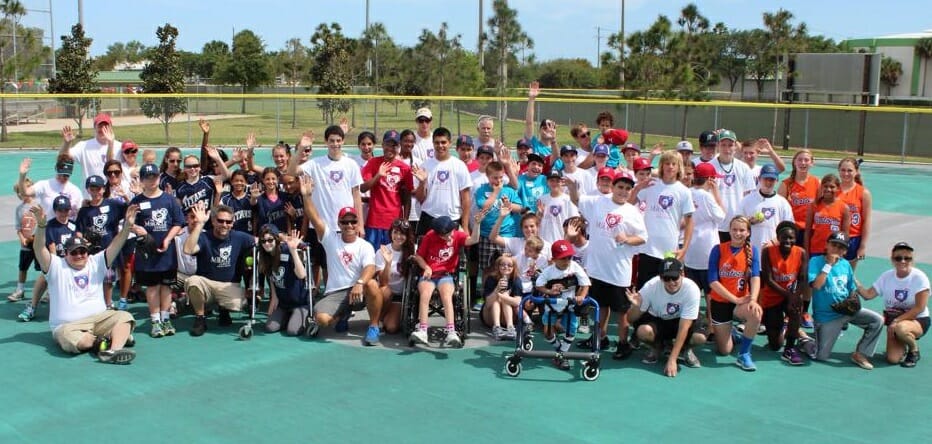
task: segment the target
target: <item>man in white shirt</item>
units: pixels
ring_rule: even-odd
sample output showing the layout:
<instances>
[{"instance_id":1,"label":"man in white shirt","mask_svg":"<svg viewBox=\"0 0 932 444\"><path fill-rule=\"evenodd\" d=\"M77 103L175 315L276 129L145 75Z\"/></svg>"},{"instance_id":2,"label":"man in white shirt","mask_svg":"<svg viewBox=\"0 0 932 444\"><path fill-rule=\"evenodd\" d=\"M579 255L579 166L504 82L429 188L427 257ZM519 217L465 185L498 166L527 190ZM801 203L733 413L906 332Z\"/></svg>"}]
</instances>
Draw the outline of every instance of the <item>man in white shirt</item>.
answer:
<instances>
[{"instance_id":1,"label":"man in white shirt","mask_svg":"<svg viewBox=\"0 0 932 444\"><path fill-rule=\"evenodd\" d=\"M710 161L722 177L718 182L720 195L726 214L725 220L719 226L719 236L722 243L730 240L729 227L731 219L740 214L740 200L756 189L754 178L750 169L744 162L736 159L735 155L737 148L737 138L733 131L725 129L717 134L719 155Z\"/></svg>"},{"instance_id":2,"label":"man in white shirt","mask_svg":"<svg viewBox=\"0 0 932 444\"><path fill-rule=\"evenodd\" d=\"M71 128L67 126L62 129L63 144L58 153L67 154L77 163L82 166L85 182L90 176L97 175L106 178L103 168L107 160L115 157L117 148L121 144L115 138L110 114L100 113L94 119L95 138L80 142L74 143L75 137ZM85 198L90 197L85 192Z\"/></svg>"},{"instance_id":3,"label":"man in white shirt","mask_svg":"<svg viewBox=\"0 0 932 444\"><path fill-rule=\"evenodd\" d=\"M415 145L412 151L412 155L416 160L418 164L423 164L429 159L434 158L433 134L431 129L432 113L429 108L423 107L416 110L415 120L416 124L415 139Z\"/></svg>"},{"instance_id":4,"label":"man in white shirt","mask_svg":"<svg viewBox=\"0 0 932 444\"><path fill-rule=\"evenodd\" d=\"M783 221L794 221L792 209L788 201L782 196L777 193L776 187L779 177L778 169L773 164L766 164L761 167L759 188L757 192L750 193L741 200L739 213L749 218L752 225L751 234L751 244L757 246L762 249L776 239L776 226Z\"/></svg>"},{"instance_id":5,"label":"man in white shirt","mask_svg":"<svg viewBox=\"0 0 932 444\"><path fill-rule=\"evenodd\" d=\"M441 127L434 131L433 138L435 157L424 163L422 167L416 171L415 175L419 181L414 193L416 198L421 202L421 214L416 232L418 236L422 236L429 230L433 219L442 216L447 216L455 222L459 223L468 235L472 200L471 192L472 182L466 165L459 159L450 155L451 135L448 129Z\"/></svg>"}]
</instances>

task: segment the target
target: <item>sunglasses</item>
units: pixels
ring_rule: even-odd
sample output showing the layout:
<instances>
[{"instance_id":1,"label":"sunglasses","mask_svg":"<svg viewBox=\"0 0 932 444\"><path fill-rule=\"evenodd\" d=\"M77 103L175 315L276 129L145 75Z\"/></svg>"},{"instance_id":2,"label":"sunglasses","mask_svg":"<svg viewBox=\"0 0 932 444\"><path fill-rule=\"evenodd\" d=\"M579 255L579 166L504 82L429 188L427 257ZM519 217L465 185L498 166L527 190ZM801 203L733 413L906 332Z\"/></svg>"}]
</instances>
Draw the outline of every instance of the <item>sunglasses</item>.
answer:
<instances>
[{"instance_id":1,"label":"sunglasses","mask_svg":"<svg viewBox=\"0 0 932 444\"><path fill-rule=\"evenodd\" d=\"M302 150L304 151L302 152L306 153L310 153L312 152L312 148L309 147Z\"/></svg>"},{"instance_id":2,"label":"sunglasses","mask_svg":"<svg viewBox=\"0 0 932 444\"><path fill-rule=\"evenodd\" d=\"M122 174L122 171L120 170L110 170L105 173L109 176L118 176Z\"/></svg>"},{"instance_id":3,"label":"sunglasses","mask_svg":"<svg viewBox=\"0 0 932 444\"><path fill-rule=\"evenodd\" d=\"M914 257L908 256L895 256L891 259L896 262L905 262L907 263L912 262L913 258Z\"/></svg>"},{"instance_id":4,"label":"sunglasses","mask_svg":"<svg viewBox=\"0 0 932 444\"><path fill-rule=\"evenodd\" d=\"M579 137L584 138L589 138L591 133L588 131L586 132L580 133Z\"/></svg>"},{"instance_id":5,"label":"sunglasses","mask_svg":"<svg viewBox=\"0 0 932 444\"><path fill-rule=\"evenodd\" d=\"M200 166L200 164L185 164L184 167L186 169L190 169L199 168Z\"/></svg>"},{"instance_id":6,"label":"sunglasses","mask_svg":"<svg viewBox=\"0 0 932 444\"><path fill-rule=\"evenodd\" d=\"M275 238L263 238L261 241L262 244L270 244L275 243Z\"/></svg>"},{"instance_id":7,"label":"sunglasses","mask_svg":"<svg viewBox=\"0 0 932 444\"><path fill-rule=\"evenodd\" d=\"M514 268L514 265L509 263L504 263L499 265L500 268Z\"/></svg>"},{"instance_id":8,"label":"sunglasses","mask_svg":"<svg viewBox=\"0 0 932 444\"><path fill-rule=\"evenodd\" d=\"M404 231L408 231L410 228L410 223L407 221L401 220L397 220L392 223L392 224L391 228L394 229Z\"/></svg>"},{"instance_id":9,"label":"sunglasses","mask_svg":"<svg viewBox=\"0 0 932 444\"><path fill-rule=\"evenodd\" d=\"M88 249L84 248L79 248L67 253L71 256L84 256L88 254Z\"/></svg>"},{"instance_id":10,"label":"sunglasses","mask_svg":"<svg viewBox=\"0 0 932 444\"><path fill-rule=\"evenodd\" d=\"M181 163L181 159L170 159L166 161L169 163L176 164Z\"/></svg>"},{"instance_id":11,"label":"sunglasses","mask_svg":"<svg viewBox=\"0 0 932 444\"><path fill-rule=\"evenodd\" d=\"M129 149L122 152L125 154L135 154L139 151L136 149Z\"/></svg>"},{"instance_id":12,"label":"sunglasses","mask_svg":"<svg viewBox=\"0 0 932 444\"><path fill-rule=\"evenodd\" d=\"M225 225L229 225L233 224L233 220L231 219L221 219L217 218L216 221L217 223Z\"/></svg>"},{"instance_id":13,"label":"sunglasses","mask_svg":"<svg viewBox=\"0 0 932 444\"><path fill-rule=\"evenodd\" d=\"M662 279L665 282L674 282L678 280L679 278L680 277L663 276Z\"/></svg>"},{"instance_id":14,"label":"sunglasses","mask_svg":"<svg viewBox=\"0 0 932 444\"><path fill-rule=\"evenodd\" d=\"M415 122L420 123L427 123L431 122L431 119L423 118L419 118L415 120L417 121Z\"/></svg>"},{"instance_id":15,"label":"sunglasses","mask_svg":"<svg viewBox=\"0 0 932 444\"><path fill-rule=\"evenodd\" d=\"M343 221L339 221L339 224L342 225L356 225L358 224L358 220L345 220Z\"/></svg>"}]
</instances>

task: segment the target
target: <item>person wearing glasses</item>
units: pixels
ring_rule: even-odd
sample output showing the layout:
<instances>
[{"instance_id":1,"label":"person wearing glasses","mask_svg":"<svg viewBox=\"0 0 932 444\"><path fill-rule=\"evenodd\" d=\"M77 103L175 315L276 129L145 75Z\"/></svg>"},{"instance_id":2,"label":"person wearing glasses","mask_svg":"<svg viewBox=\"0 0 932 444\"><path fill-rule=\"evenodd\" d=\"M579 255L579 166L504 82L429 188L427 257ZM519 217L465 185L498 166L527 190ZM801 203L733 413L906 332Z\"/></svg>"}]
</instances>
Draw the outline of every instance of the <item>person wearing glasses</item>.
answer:
<instances>
[{"instance_id":1,"label":"person wearing glasses","mask_svg":"<svg viewBox=\"0 0 932 444\"><path fill-rule=\"evenodd\" d=\"M106 161L115 158L117 148L121 143L115 139L112 123L111 116L105 113L99 113L94 119L95 138L84 141L76 142L76 137L70 126L65 126L62 130L63 143L59 151L59 155L67 155L82 167L84 174L84 180L94 175L103 176L104 170L103 166Z\"/></svg>"},{"instance_id":2,"label":"person wearing glasses","mask_svg":"<svg viewBox=\"0 0 932 444\"><path fill-rule=\"evenodd\" d=\"M182 211L186 211L191 208L198 202L203 202L206 208L210 209L214 203L215 197L219 192L212 176L202 175L201 164L197 156L189 155L184 157L182 164L184 180L180 181L175 191L175 197L180 201ZM228 179L230 174L217 149L208 145L205 149L209 158L213 160L213 164L220 170L220 175L224 181Z\"/></svg>"},{"instance_id":3,"label":"person wearing glasses","mask_svg":"<svg viewBox=\"0 0 932 444\"><path fill-rule=\"evenodd\" d=\"M125 140L121 146L121 155L116 159L120 161L122 167L123 173L122 179L124 186L128 187L134 176L138 177L138 171L141 166L137 160L138 158L139 146L132 140Z\"/></svg>"},{"instance_id":4,"label":"person wearing glasses","mask_svg":"<svg viewBox=\"0 0 932 444\"><path fill-rule=\"evenodd\" d=\"M140 177L142 184L142 193L134 197L130 203L139 207L133 231L138 237L133 262L136 283L146 287L145 294L151 321L150 337L158 338L175 334L175 329L170 320L171 298L171 286L176 281L177 265L174 238L181 230L185 222L178 200L159 189L160 170L153 164L146 164L140 170Z\"/></svg>"},{"instance_id":5,"label":"person wearing glasses","mask_svg":"<svg viewBox=\"0 0 932 444\"><path fill-rule=\"evenodd\" d=\"M271 301L268 318L265 325L266 332L273 333L281 331L284 323L286 336L296 336L307 327L306 322L310 309L306 289L301 281L307 276L306 269L298 249L301 242L300 232L296 229L289 235L281 234L274 225L263 225L258 231L259 247L257 260L260 274L269 278L271 284L270 289Z\"/></svg>"},{"instance_id":6,"label":"person wearing glasses","mask_svg":"<svg viewBox=\"0 0 932 444\"><path fill-rule=\"evenodd\" d=\"M182 155L181 150L177 147L168 147L165 152L161 164L159 168L161 172L159 182L159 188L171 195L174 195L174 191L178 186L181 180L179 177L183 172L181 167L182 159Z\"/></svg>"},{"instance_id":7,"label":"person wearing glasses","mask_svg":"<svg viewBox=\"0 0 932 444\"><path fill-rule=\"evenodd\" d=\"M399 332L402 307L401 304L404 287L404 280L408 275L410 268L410 259L415 252L414 235L411 222L400 216L392 222L390 232L391 240L390 244L380 246L375 259L376 277L367 282L366 291L382 296L383 306L380 316L382 325L386 333L393 334Z\"/></svg>"},{"instance_id":8,"label":"person wearing glasses","mask_svg":"<svg viewBox=\"0 0 932 444\"><path fill-rule=\"evenodd\" d=\"M98 176L92 176L84 183L90 198L79 211L75 221L77 234L89 241L92 254L106 249L118 233L126 208L127 203L114 199L104 198L105 178ZM113 262L115 268L108 270L103 286L103 294L108 307L112 306L112 285L115 279L115 272L122 269L123 262L121 254ZM126 309L126 300L121 298L121 309Z\"/></svg>"},{"instance_id":9,"label":"person wearing glasses","mask_svg":"<svg viewBox=\"0 0 932 444\"><path fill-rule=\"evenodd\" d=\"M90 350L97 353L99 361L116 364L128 364L135 358L135 352L124 348L133 344L132 333L135 323L131 314L125 311L108 310L102 297L104 280L107 270L123 246L133 225L138 208L130 205L121 230L106 249L93 255L89 254L89 243L81 237L71 237L63 244L62 257L53 254L45 248L45 218L41 207L33 207L32 212L40 222L35 238L34 245L37 260L43 273L48 279L50 291L50 313L49 322L55 341L64 352L75 354Z\"/></svg>"},{"instance_id":10,"label":"person wearing glasses","mask_svg":"<svg viewBox=\"0 0 932 444\"><path fill-rule=\"evenodd\" d=\"M434 158L434 154L433 131L431 126L432 120L432 111L428 108L424 107L416 110L415 121L416 125L415 138L415 143L412 152L412 156L416 159L416 163L420 165L424 163L429 159Z\"/></svg>"},{"instance_id":11,"label":"person wearing glasses","mask_svg":"<svg viewBox=\"0 0 932 444\"><path fill-rule=\"evenodd\" d=\"M881 295L884 303L884 323L887 327L886 358L889 364L898 364L906 368L914 368L920 359L918 340L929 330L930 322L928 303L930 292L930 285L928 277L924 272L914 267L914 248L906 242L899 242L892 247L891 260L894 268L883 273L870 288L865 288L858 283L857 292L866 299L872 299Z\"/></svg>"},{"instance_id":12,"label":"person wearing glasses","mask_svg":"<svg viewBox=\"0 0 932 444\"><path fill-rule=\"evenodd\" d=\"M241 311L246 301L245 292L241 284L244 259L250 255L255 244L255 238L249 234L233 230L234 212L230 207L219 205L210 212L204 202L199 202L192 208L196 222L183 246L183 253L197 257L197 267L195 275L189 277L185 283L185 291L195 314L195 319L190 331L191 336L197 337L203 335L207 329L205 314L205 306L215 303L221 308L217 323L222 327L232 325L230 311ZM203 230L209 218L211 222L211 228Z\"/></svg>"},{"instance_id":13,"label":"person wearing glasses","mask_svg":"<svg viewBox=\"0 0 932 444\"><path fill-rule=\"evenodd\" d=\"M105 163L104 170L105 178L107 182L103 197L107 199L115 199L127 203L135 196L130 187L131 183L123 181L123 167L120 161L115 159L111 159Z\"/></svg>"},{"instance_id":14,"label":"person wearing glasses","mask_svg":"<svg viewBox=\"0 0 932 444\"><path fill-rule=\"evenodd\" d=\"M382 140L382 156L370 158L362 170L362 178L363 182L360 186L360 191L369 193L368 215L365 219L366 223L365 238L375 249L392 242L390 230L394 221L400 217L407 219L410 210L411 196L414 187L411 167L397 158L400 141L400 134L394 130L389 130L384 133Z\"/></svg>"},{"instance_id":15,"label":"person wearing glasses","mask_svg":"<svg viewBox=\"0 0 932 444\"><path fill-rule=\"evenodd\" d=\"M66 254L64 246L67 241L75 236L76 225L70 217L71 203L67 196L62 195L55 198L53 202L53 217L44 223L38 223L39 231L45 232L43 237L46 241L42 246L52 254L62 257ZM30 303L19 316L19 320L27 322L33 319L40 300L41 293L45 291L47 282L43 274L37 278Z\"/></svg>"}]
</instances>

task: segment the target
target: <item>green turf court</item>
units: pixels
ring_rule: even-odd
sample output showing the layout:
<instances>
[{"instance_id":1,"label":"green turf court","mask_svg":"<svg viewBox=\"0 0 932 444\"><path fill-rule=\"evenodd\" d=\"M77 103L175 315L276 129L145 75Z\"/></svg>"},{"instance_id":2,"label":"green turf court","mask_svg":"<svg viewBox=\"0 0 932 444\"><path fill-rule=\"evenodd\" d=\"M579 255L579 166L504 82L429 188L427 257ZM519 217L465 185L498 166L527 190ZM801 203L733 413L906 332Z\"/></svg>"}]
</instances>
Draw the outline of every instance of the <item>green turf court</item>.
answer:
<instances>
[{"instance_id":1,"label":"green turf court","mask_svg":"<svg viewBox=\"0 0 932 444\"><path fill-rule=\"evenodd\" d=\"M137 326L137 359L129 366L102 365L87 355L67 356L56 347L47 326L48 306L41 306L33 323L18 323L15 319L25 303L0 303L0 348L6 385L0 393L0 443L40 443L128 441L136 443L195 442L437 442L460 443L511 442L674 442L678 441L777 442L920 442L932 397L932 363L927 359L911 370L883 364L880 344L873 371L863 371L847 361L861 330L852 327L838 340L832 361L792 369L781 362L778 353L763 350L764 338L758 338L753 352L759 371L746 374L733 365L734 357L716 357L707 346L697 350L703 369L683 368L676 379L662 377L661 367L641 364L642 350L623 363L604 355L601 378L591 383L581 380L576 362L572 374L556 370L546 361L525 360L520 378L503 375L504 357L514 349L511 343L490 344L477 323L466 349L408 349L400 336L383 337L384 347L367 349L357 346L365 321L353 320L348 337L328 331L312 340L264 334L259 327L252 341L237 341L236 327L220 328L210 318L208 334L194 339L186 333L192 321L190 316L177 319L178 336L150 340L147 321ZM858 269L857 276L867 285L890 266L886 257L891 239L906 239L916 245L920 268L932 274L931 242L925 230L932 205L924 192L927 169L864 165L861 171L874 194L875 226L870 257ZM0 153L0 169L7 178L0 193L6 216L0 219L0 228L12 234L12 185L22 153ZM15 286L18 243L0 242L0 295L7 295ZM36 152L33 177L40 180L51 176L52 152ZM146 319L144 303L131 307L136 319ZM877 310L881 302L872 300L864 305ZM818 176L831 169L820 164ZM30 272L28 289L36 273Z\"/></svg>"}]
</instances>

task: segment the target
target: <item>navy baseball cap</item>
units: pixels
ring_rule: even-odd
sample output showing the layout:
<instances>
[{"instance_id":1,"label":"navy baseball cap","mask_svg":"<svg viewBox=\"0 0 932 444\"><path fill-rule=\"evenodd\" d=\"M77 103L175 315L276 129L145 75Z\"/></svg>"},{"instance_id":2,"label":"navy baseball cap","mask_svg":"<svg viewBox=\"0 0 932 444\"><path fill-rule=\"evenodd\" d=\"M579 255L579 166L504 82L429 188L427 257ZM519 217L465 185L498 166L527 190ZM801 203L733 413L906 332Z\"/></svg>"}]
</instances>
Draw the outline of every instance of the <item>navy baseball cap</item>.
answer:
<instances>
[{"instance_id":1,"label":"navy baseball cap","mask_svg":"<svg viewBox=\"0 0 932 444\"><path fill-rule=\"evenodd\" d=\"M578 154L578 151L576 147L571 145L563 145L560 150L560 154L561 156L569 153Z\"/></svg>"},{"instance_id":2,"label":"navy baseball cap","mask_svg":"<svg viewBox=\"0 0 932 444\"><path fill-rule=\"evenodd\" d=\"M763 179L772 179L776 180L779 179L779 172L775 166L771 164L766 164L761 167L760 178Z\"/></svg>"},{"instance_id":3,"label":"navy baseball cap","mask_svg":"<svg viewBox=\"0 0 932 444\"><path fill-rule=\"evenodd\" d=\"M395 130L389 130L384 133L382 140L383 144L387 142L393 142L396 144L400 144L400 137L399 133Z\"/></svg>"},{"instance_id":4,"label":"navy baseball cap","mask_svg":"<svg viewBox=\"0 0 932 444\"><path fill-rule=\"evenodd\" d=\"M53 211L71 211L71 202L69 197L65 195L58 195L53 201Z\"/></svg>"},{"instance_id":5,"label":"navy baseball cap","mask_svg":"<svg viewBox=\"0 0 932 444\"><path fill-rule=\"evenodd\" d=\"M80 248L84 248L88 250L91 245L90 242L82 237L72 236L66 240L63 246L65 251L69 253Z\"/></svg>"},{"instance_id":6,"label":"navy baseball cap","mask_svg":"<svg viewBox=\"0 0 932 444\"><path fill-rule=\"evenodd\" d=\"M494 150L490 145L482 145L480 146L479 146L476 153L476 157L480 156L481 155L488 155L492 157L495 155Z\"/></svg>"},{"instance_id":7,"label":"navy baseball cap","mask_svg":"<svg viewBox=\"0 0 932 444\"><path fill-rule=\"evenodd\" d=\"M145 178L153 176L159 176L160 174L159 168L154 164L146 164L141 167L140 172L140 178Z\"/></svg>"},{"instance_id":8,"label":"navy baseball cap","mask_svg":"<svg viewBox=\"0 0 932 444\"><path fill-rule=\"evenodd\" d=\"M61 162L56 164L56 174L65 175L71 176L73 172L74 166L73 161L67 161Z\"/></svg>"},{"instance_id":9,"label":"navy baseball cap","mask_svg":"<svg viewBox=\"0 0 932 444\"><path fill-rule=\"evenodd\" d=\"M699 139L699 145L708 147L709 146L713 146L717 145L718 140L718 136L714 132L710 131L705 131L700 134Z\"/></svg>"},{"instance_id":10,"label":"navy baseball cap","mask_svg":"<svg viewBox=\"0 0 932 444\"><path fill-rule=\"evenodd\" d=\"M474 143L472 137L467 135L461 135L457 138L456 145L458 147L463 145L474 146Z\"/></svg>"},{"instance_id":11,"label":"navy baseball cap","mask_svg":"<svg viewBox=\"0 0 932 444\"><path fill-rule=\"evenodd\" d=\"M448 216L441 216L434 219L431 224L431 228L439 235L445 235L451 232L456 228L457 224Z\"/></svg>"},{"instance_id":12,"label":"navy baseball cap","mask_svg":"<svg viewBox=\"0 0 932 444\"><path fill-rule=\"evenodd\" d=\"M92 175L86 179L85 188L96 187L103 188L106 184L106 180L102 177L98 175Z\"/></svg>"},{"instance_id":13,"label":"navy baseball cap","mask_svg":"<svg viewBox=\"0 0 932 444\"><path fill-rule=\"evenodd\" d=\"M603 155L608 156L609 154L609 146L605 144L598 144L594 147L593 151L593 155Z\"/></svg>"},{"instance_id":14,"label":"navy baseball cap","mask_svg":"<svg viewBox=\"0 0 932 444\"><path fill-rule=\"evenodd\" d=\"M528 139L524 138L520 138L516 143L516 147L526 147L531 148L531 145Z\"/></svg>"},{"instance_id":15,"label":"navy baseball cap","mask_svg":"<svg viewBox=\"0 0 932 444\"><path fill-rule=\"evenodd\" d=\"M840 232L834 232L829 235L827 241L830 243L836 243L848 249L849 243L848 236L844 233Z\"/></svg>"}]
</instances>

